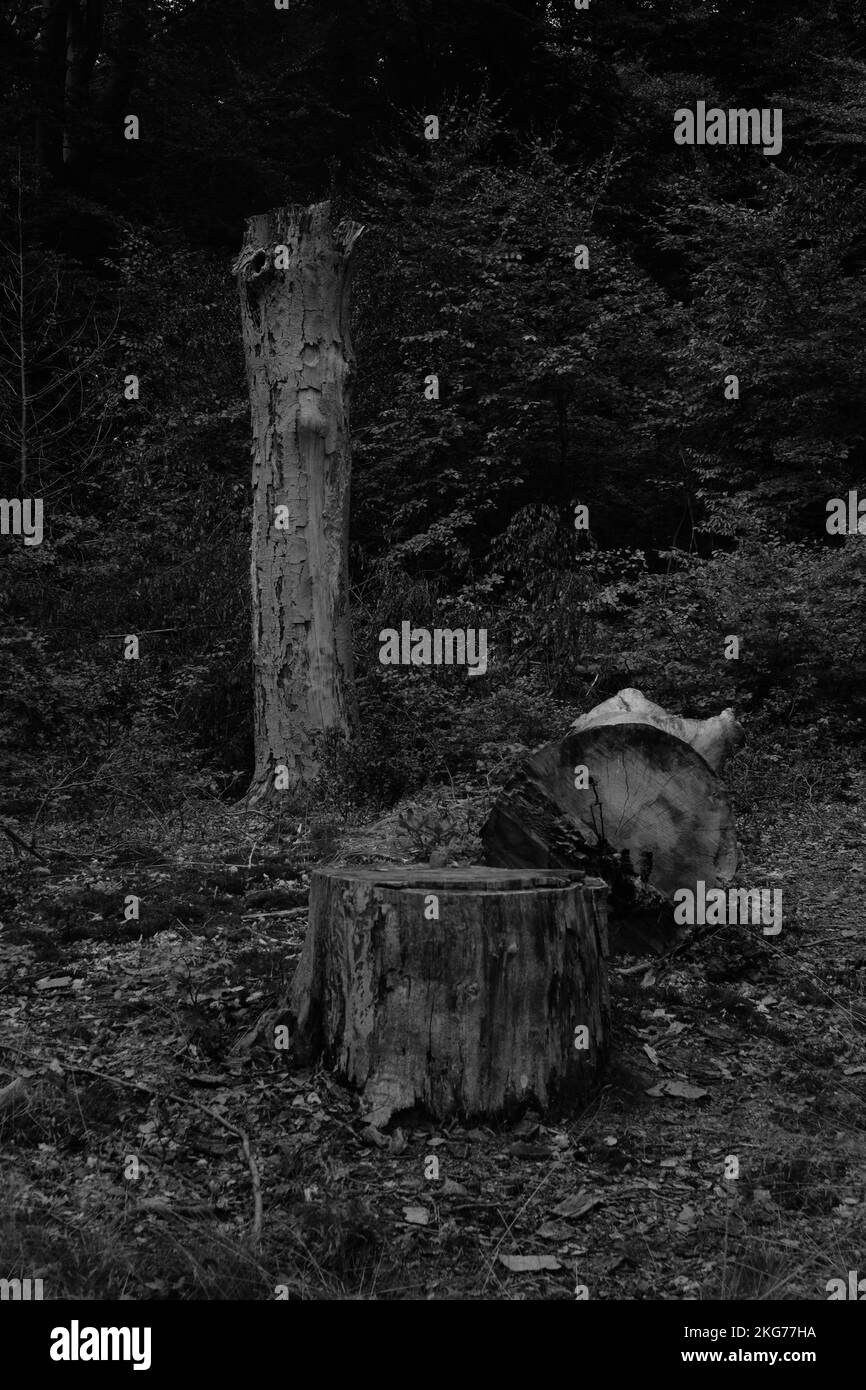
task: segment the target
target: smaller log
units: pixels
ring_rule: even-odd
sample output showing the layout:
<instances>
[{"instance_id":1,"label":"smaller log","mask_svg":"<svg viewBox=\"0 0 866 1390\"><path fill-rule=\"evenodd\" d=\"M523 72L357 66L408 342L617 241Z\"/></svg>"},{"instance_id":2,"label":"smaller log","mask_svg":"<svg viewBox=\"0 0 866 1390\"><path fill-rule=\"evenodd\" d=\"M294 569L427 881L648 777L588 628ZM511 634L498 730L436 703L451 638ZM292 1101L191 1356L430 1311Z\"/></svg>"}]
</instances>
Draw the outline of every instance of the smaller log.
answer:
<instances>
[{"instance_id":1,"label":"smaller log","mask_svg":"<svg viewBox=\"0 0 866 1390\"><path fill-rule=\"evenodd\" d=\"M493 1117L518 1113L530 1104L541 1110L586 1097L601 1073L608 1047L609 1013L606 965L606 885L579 872L475 868L442 869L414 866L324 868L315 872L311 882L309 930L289 998L294 1055L302 1064L321 1060L361 1092L366 1115L379 1126L398 1111L421 1107L436 1117Z\"/></svg>"}]
</instances>

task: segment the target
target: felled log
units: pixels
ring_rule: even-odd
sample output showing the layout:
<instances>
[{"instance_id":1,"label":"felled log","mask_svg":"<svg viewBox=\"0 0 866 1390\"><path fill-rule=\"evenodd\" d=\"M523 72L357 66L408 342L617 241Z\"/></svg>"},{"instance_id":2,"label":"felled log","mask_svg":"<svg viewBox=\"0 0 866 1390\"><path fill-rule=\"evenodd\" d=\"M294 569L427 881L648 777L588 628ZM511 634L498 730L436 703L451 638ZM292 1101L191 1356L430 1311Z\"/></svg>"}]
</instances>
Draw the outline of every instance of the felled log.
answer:
<instances>
[{"instance_id":1,"label":"felled log","mask_svg":"<svg viewBox=\"0 0 866 1390\"><path fill-rule=\"evenodd\" d=\"M731 710L706 721L683 720L646 701L639 691L628 689L577 720L564 738L542 746L527 758L498 798L482 831L486 863L511 867L578 868L601 875L611 886L611 950L665 950L678 938L670 902L677 888L695 889L698 879L715 888L729 881L736 869L737 851L733 815L727 791L717 772L743 736Z\"/></svg>"},{"instance_id":2,"label":"felled log","mask_svg":"<svg viewBox=\"0 0 866 1390\"><path fill-rule=\"evenodd\" d=\"M451 869L405 866L325 868L312 874L308 933L290 994L293 1052L301 1064L320 1060L361 1092L364 1112L379 1126L398 1111L421 1107L436 1118L510 1115L532 1105L541 1110L587 1096L603 1067L608 1041L606 886L579 873L470 867Z\"/></svg>"}]
</instances>

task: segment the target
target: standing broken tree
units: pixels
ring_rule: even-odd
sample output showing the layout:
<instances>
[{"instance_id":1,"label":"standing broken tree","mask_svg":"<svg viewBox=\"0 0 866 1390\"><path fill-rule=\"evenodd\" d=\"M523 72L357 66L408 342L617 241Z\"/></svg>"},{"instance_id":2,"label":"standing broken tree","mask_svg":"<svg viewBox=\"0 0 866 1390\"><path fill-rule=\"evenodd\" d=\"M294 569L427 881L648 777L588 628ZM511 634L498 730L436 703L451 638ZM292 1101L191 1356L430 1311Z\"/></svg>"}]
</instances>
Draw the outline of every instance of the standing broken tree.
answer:
<instances>
[{"instance_id":1,"label":"standing broken tree","mask_svg":"<svg viewBox=\"0 0 866 1390\"><path fill-rule=\"evenodd\" d=\"M328 202L307 207L291 205L248 219L243 247L234 267L239 290L251 410L253 494L251 577L252 593L255 768L249 795L250 804L261 804L276 790L311 784L319 774L325 738L349 736L355 721L348 587L348 541L350 474L349 408L353 355L348 325L351 251L363 228L351 222L332 227Z\"/></svg>"}]
</instances>

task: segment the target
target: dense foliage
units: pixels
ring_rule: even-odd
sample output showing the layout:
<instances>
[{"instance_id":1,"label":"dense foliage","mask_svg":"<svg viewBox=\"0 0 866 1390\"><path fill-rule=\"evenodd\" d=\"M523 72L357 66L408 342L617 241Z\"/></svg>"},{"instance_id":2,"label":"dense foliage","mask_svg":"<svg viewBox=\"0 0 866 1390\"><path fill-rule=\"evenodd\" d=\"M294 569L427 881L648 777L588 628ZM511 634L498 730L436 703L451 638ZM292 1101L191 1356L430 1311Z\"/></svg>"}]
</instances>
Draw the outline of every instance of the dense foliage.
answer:
<instances>
[{"instance_id":1,"label":"dense foliage","mask_svg":"<svg viewBox=\"0 0 866 1390\"><path fill-rule=\"evenodd\" d=\"M554 733L573 707L630 683L695 716L731 703L768 722L862 737L866 665L862 634L866 586L863 538L826 535L825 501L866 485L864 123L866 4L607 0L577 14L567 0L378 0L274 7L262 0L116 0L77 9L94 17L86 79L64 99L40 7L12 1L2 25L0 400L2 495L45 498L45 538L38 548L0 538L0 732L7 814L35 812L49 792L70 810L133 794L158 811L190 791L231 795L242 789L250 755L247 586L249 434L238 314L230 268L246 216L279 202L331 198L338 213L364 222L354 297L357 360L352 556L362 739L344 762L352 795L386 803L425 780L473 770L485 740L533 742ZM486 626L495 658L483 683L453 672L396 673L378 666L378 630L401 623ZM698 101L783 108L783 150L683 148L672 142L673 110ZM126 633L141 634L142 661L123 662ZM19 342L27 342L27 410L23 419ZM123 117L140 116L141 140L123 140ZM424 114L440 116L440 140L423 139ZM140 399L124 399L126 374L140 376ZM740 636L740 660L724 659L726 635ZM577 504L589 507L589 532L573 528ZM437 374L441 398L425 399L424 380ZM739 376L740 399L725 398L727 375ZM576 246L589 247L589 269L575 270Z\"/></svg>"}]
</instances>

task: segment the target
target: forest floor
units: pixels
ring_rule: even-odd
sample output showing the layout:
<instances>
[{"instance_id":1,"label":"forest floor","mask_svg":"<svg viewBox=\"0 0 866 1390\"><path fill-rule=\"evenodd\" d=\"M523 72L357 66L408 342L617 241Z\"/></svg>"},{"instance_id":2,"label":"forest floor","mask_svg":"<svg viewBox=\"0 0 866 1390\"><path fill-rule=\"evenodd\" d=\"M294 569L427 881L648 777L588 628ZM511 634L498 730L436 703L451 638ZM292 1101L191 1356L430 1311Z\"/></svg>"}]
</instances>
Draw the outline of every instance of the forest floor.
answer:
<instances>
[{"instance_id":1,"label":"forest floor","mask_svg":"<svg viewBox=\"0 0 866 1390\"><path fill-rule=\"evenodd\" d=\"M302 946L310 869L320 862L417 858L396 813L367 825L314 823L256 844L264 823L247 813L213 806L188 816L182 834L124 833L123 843L82 845L68 828L49 827L39 842L44 860L9 854L0 871L0 1278L43 1278L46 1298L150 1298L573 1299L578 1284L594 1299L827 1299L827 1281L862 1267L866 1240L866 834L866 775L842 802L801 801L754 825L741 815L742 883L783 889L784 926L776 938L749 927L707 928L669 962L611 961L612 1061L597 1096L584 1111L543 1124L529 1114L514 1126L437 1126L416 1116L382 1133L362 1121L357 1100L325 1073L296 1070L264 1026L284 995ZM477 789L447 794L476 826L485 804ZM140 920L123 920L129 894L140 898ZM424 1177L431 1154L438 1158L439 1178Z\"/></svg>"}]
</instances>

